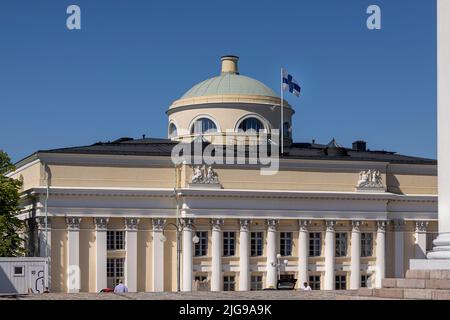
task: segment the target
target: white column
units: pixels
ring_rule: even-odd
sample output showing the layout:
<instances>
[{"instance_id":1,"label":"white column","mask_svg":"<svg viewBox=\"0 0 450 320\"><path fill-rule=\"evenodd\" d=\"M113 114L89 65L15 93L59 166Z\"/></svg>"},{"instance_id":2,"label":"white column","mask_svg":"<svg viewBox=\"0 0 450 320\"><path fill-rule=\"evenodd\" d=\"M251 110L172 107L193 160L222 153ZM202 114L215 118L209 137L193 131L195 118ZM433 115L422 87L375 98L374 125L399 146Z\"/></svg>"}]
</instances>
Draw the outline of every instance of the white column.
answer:
<instances>
[{"instance_id":1,"label":"white column","mask_svg":"<svg viewBox=\"0 0 450 320\"><path fill-rule=\"evenodd\" d=\"M239 291L250 291L250 261L249 246L250 244L249 229L251 221L247 219L241 219L240 222L239 250L240 261L239 270Z\"/></svg>"},{"instance_id":2,"label":"white column","mask_svg":"<svg viewBox=\"0 0 450 320\"><path fill-rule=\"evenodd\" d=\"M395 263L395 278L404 278L404 230L405 222L402 220L394 220L394 241Z\"/></svg>"},{"instance_id":3,"label":"white column","mask_svg":"<svg viewBox=\"0 0 450 320\"><path fill-rule=\"evenodd\" d=\"M360 288L361 277L360 266L361 241L360 225L360 221L352 221L351 247L351 255L350 278L350 290L356 290Z\"/></svg>"},{"instance_id":4,"label":"white column","mask_svg":"<svg viewBox=\"0 0 450 320\"><path fill-rule=\"evenodd\" d=\"M81 272L80 274L79 253L79 234L81 218L77 217L67 217L66 220L68 234L67 243L67 278L66 276L67 284L67 292L72 293L79 292L80 288L80 280Z\"/></svg>"},{"instance_id":5,"label":"white column","mask_svg":"<svg viewBox=\"0 0 450 320\"><path fill-rule=\"evenodd\" d=\"M109 218L99 217L94 219L95 229L95 237L96 259L95 263L96 267L96 292L99 292L103 289L107 288L107 225Z\"/></svg>"},{"instance_id":6,"label":"white column","mask_svg":"<svg viewBox=\"0 0 450 320\"><path fill-rule=\"evenodd\" d=\"M335 231L334 229L336 222L331 220L327 220L326 223L325 247L325 265L324 286L324 290L334 290L335 284Z\"/></svg>"},{"instance_id":7,"label":"white column","mask_svg":"<svg viewBox=\"0 0 450 320\"><path fill-rule=\"evenodd\" d=\"M427 236L427 230L428 222L424 221L416 221L415 224L415 258L418 259L426 259Z\"/></svg>"},{"instance_id":8,"label":"white column","mask_svg":"<svg viewBox=\"0 0 450 320\"><path fill-rule=\"evenodd\" d=\"M52 219L48 218L47 223L47 233L45 227L45 217L37 217L36 222L38 227L39 249L39 257L48 257L46 265L46 275L44 279L44 287L49 288L51 287L51 220Z\"/></svg>"},{"instance_id":9,"label":"white column","mask_svg":"<svg viewBox=\"0 0 450 320\"><path fill-rule=\"evenodd\" d=\"M306 282L308 282L308 259L309 255L308 240L309 238L308 227L311 222L307 220L299 220L299 228L298 251L298 287L300 287Z\"/></svg>"},{"instance_id":10,"label":"white column","mask_svg":"<svg viewBox=\"0 0 450 320\"><path fill-rule=\"evenodd\" d=\"M385 278L385 270L386 266L385 261L386 236L386 231L387 221L377 221L376 249L376 263L375 286L377 288L381 288L382 283L382 279Z\"/></svg>"},{"instance_id":11,"label":"white column","mask_svg":"<svg viewBox=\"0 0 450 320\"><path fill-rule=\"evenodd\" d=\"M211 291L222 291L222 258L221 260L222 254L222 232L221 227L223 224L223 220L219 219L211 219L212 231L212 254L211 277Z\"/></svg>"},{"instance_id":12,"label":"white column","mask_svg":"<svg viewBox=\"0 0 450 320\"><path fill-rule=\"evenodd\" d=\"M188 218L183 220L183 227L182 250L183 269L182 274L182 291L192 291L193 273L193 250L192 231L194 220Z\"/></svg>"},{"instance_id":13,"label":"white column","mask_svg":"<svg viewBox=\"0 0 450 320\"><path fill-rule=\"evenodd\" d=\"M439 235L434 242L435 248L426 256L430 259L450 259L450 147L450 127L448 123L450 116L450 94L449 90L450 86L450 1L446 0L437 0L437 50L438 80L437 84L438 106L438 221Z\"/></svg>"},{"instance_id":14,"label":"white column","mask_svg":"<svg viewBox=\"0 0 450 320\"><path fill-rule=\"evenodd\" d=\"M128 288L128 292L137 292L137 232L139 221L139 219L135 218L125 218L125 244L126 249L125 270L125 284Z\"/></svg>"},{"instance_id":15,"label":"white column","mask_svg":"<svg viewBox=\"0 0 450 320\"><path fill-rule=\"evenodd\" d=\"M167 220L160 218L153 218L152 221L152 228L153 226L152 235L152 292L160 292L164 291L164 238L163 234L164 226Z\"/></svg>"},{"instance_id":16,"label":"white column","mask_svg":"<svg viewBox=\"0 0 450 320\"><path fill-rule=\"evenodd\" d=\"M266 255L267 259L266 264L266 287L270 287L277 288L277 271L276 267L277 259L277 247L276 238L277 240L276 231L276 227L279 221L271 219L267 221L267 242L266 251L267 249Z\"/></svg>"}]
</instances>

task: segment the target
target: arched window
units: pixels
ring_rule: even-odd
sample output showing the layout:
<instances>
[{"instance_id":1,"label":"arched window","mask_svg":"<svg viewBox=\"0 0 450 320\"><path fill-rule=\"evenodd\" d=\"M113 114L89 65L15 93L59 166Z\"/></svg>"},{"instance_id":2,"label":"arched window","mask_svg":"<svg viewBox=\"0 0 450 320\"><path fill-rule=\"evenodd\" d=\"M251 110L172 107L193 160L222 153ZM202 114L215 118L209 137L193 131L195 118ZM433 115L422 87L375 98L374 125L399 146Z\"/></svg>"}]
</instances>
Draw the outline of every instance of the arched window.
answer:
<instances>
[{"instance_id":1,"label":"arched window","mask_svg":"<svg viewBox=\"0 0 450 320\"><path fill-rule=\"evenodd\" d=\"M191 128L191 134L198 134L212 132L217 132L217 127L215 123L211 120L207 118L198 118L194 123Z\"/></svg>"},{"instance_id":2,"label":"arched window","mask_svg":"<svg viewBox=\"0 0 450 320\"><path fill-rule=\"evenodd\" d=\"M284 122L283 129L283 134L284 138L291 138L291 127L289 122Z\"/></svg>"},{"instance_id":3,"label":"arched window","mask_svg":"<svg viewBox=\"0 0 450 320\"><path fill-rule=\"evenodd\" d=\"M169 138L176 137L177 135L177 128L174 123L170 123L169 128Z\"/></svg>"},{"instance_id":4,"label":"arched window","mask_svg":"<svg viewBox=\"0 0 450 320\"><path fill-rule=\"evenodd\" d=\"M261 121L256 118L252 117L250 117L245 119L239 124L238 129L239 132L251 132L258 133L262 130L265 130L264 126Z\"/></svg>"}]
</instances>

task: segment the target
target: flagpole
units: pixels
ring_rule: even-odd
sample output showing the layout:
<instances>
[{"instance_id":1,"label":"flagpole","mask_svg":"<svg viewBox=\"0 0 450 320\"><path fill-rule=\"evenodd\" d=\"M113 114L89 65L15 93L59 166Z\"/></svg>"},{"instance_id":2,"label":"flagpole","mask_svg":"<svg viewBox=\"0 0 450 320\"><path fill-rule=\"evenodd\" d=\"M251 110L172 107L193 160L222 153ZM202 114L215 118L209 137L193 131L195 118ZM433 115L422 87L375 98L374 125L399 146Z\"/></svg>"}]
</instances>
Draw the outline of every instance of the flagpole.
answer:
<instances>
[{"instance_id":1,"label":"flagpole","mask_svg":"<svg viewBox=\"0 0 450 320\"><path fill-rule=\"evenodd\" d=\"M284 151L284 127L283 110L284 104L283 91L284 93L283 86L283 69L281 66L280 78L281 100L280 113L281 111L281 124L280 128L281 134L281 155L283 155Z\"/></svg>"}]
</instances>

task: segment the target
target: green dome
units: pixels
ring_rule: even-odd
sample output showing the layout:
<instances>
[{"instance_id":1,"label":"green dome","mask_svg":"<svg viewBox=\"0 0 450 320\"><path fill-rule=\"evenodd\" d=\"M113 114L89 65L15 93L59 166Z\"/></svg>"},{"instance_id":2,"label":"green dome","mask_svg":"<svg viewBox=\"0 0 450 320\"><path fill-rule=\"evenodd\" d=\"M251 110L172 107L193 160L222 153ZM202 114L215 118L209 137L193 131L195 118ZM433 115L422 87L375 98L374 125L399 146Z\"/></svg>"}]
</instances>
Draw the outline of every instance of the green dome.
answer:
<instances>
[{"instance_id":1,"label":"green dome","mask_svg":"<svg viewBox=\"0 0 450 320\"><path fill-rule=\"evenodd\" d=\"M261 82L252 78L234 73L224 73L218 76L208 79L196 85L184 94L181 99L185 99L205 96L222 95L255 95L273 97L279 97L276 93L264 84Z\"/></svg>"}]
</instances>

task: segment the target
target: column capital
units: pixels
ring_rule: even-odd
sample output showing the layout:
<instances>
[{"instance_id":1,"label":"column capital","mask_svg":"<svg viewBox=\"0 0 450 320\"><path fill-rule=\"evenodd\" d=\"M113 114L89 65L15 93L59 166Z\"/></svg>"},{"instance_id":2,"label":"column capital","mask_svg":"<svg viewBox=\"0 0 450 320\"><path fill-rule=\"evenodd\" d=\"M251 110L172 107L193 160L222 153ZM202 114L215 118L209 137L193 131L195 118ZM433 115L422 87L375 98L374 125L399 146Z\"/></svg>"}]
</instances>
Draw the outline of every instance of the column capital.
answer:
<instances>
[{"instance_id":1,"label":"column capital","mask_svg":"<svg viewBox=\"0 0 450 320\"><path fill-rule=\"evenodd\" d=\"M165 222L166 224L166 219L160 218L153 218L152 221L152 225L153 231L160 232L162 232L164 228Z\"/></svg>"},{"instance_id":2,"label":"column capital","mask_svg":"<svg viewBox=\"0 0 450 320\"><path fill-rule=\"evenodd\" d=\"M251 220L249 219L242 219L238 222L240 222L240 231L249 231L250 223L251 225Z\"/></svg>"},{"instance_id":3,"label":"column capital","mask_svg":"<svg viewBox=\"0 0 450 320\"><path fill-rule=\"evenodd\" d=\"M352 231L357 232L361 231L360 230L361 221L357 220L353 220L351 221L352 225Z\"/></svg>"},{"instance_id":4,"label":"column capital","mask_svg":"<svg viewBox=\"0 0 450 320\"><path fill-rule=\"evenodd\" d=\"M138 226L140 219L136 218L131 218L133 217L127 218L129 217L125 218L124 217L124 222L126 231L137 231Z\"/></svg>"},{"instance_id":5,"label":"column capital","mask_svg":"<svg viewBox=\"0 0 450 320\"><path fill-rule=\"evenodd\" d=\"M326 231L334 231L335 225L336 225L336 221L334 220L327 220L325 221L326 225Z\"/></svg>"},{"instance_id":6,"label":"column capital","mask_svg":"<svg viewBox=\"0 0 450 320\"><path fill-rule=\"evenodd\" d=\"M192 218L184 218L180 220L182 221L181 222L183 226L183 229L190 230L191 232L194 226L194 219Z\"/></svg>"},{"instance_id":7,"label":"column capital","mask_svg":"<svg viewBox=\"0 0 450 320\"><path fill-rule=\"evenodd\" d=\"M96 217L94 218L95 230L98 231L106 231L108 222L109 222L109 218L103 217Z\"/></svg>"},{"instance_id":8,"label":"column capital","mask_svg":"<svg viewBox=\"0 0 450 320\"><path fill-rule=\"evenodd\" d=\"M311 224L311 220L300 220L298 221L299 227L299 231L307 232L308 230L309 225Z\"/></svg>"},{"instance_id":9,"label":"column capital","mask_svg":"<svg viewBox=\"0 0 450 320\"><path fill-rule=\"evenodd\" d=\"M377 221L377 231L380 232L385 232L388 224L390 222L383 220L379 220L381 221Z\"/></svg>"},{"instance_id":10,"label":"column capital","mask_svg":"<svg viewBox=\"0 0 450 320\"><path fill-rule=\"evenodd\" d=\"M222 219L216 219L212 218L210 222L211 222L212 230L215 231L220 231L223 224L224 224L224 220Z\"/></svg>"},{"instance_id":11,"label":"column capital","mask_svg":"<svg viewBox=\"0 0 450 320\"><path fill-rule=\"evenodd\" d=\"M69 230L78 231L80 227L81 219L81 217L66 217L66 223L67 227Z\"/></svg>"},{"instance_id":12,"label":"column capital","mask_svg":"<svg viewBox=\"0 0 450 320\"><path fill-rule=\"evenodd\" d=\"M45 228L45 216L35 217L35 222L39 230L44 230ZM48 229L51 229L51 219L49 216L47 219L47 225Z\"/></svg>"},{"instance_id":13,"label":"column capital","mask_svg":"<svg viewBox=\"0 0 450 320\"><path fill-rule=\"evenodd\" d=\"M429 222L427 221L416 221L415 224L415 231L417 232L421 232L423 233L427 231L427 229Z\"/></svg>"},{"instance_id":14,"label":"column capital","mask_svg":"<svg viewBox=\"0 0 450 320\"><path fill-rule=\"evenodd\" d=\"M279 220L275 219L267 219L266 222L267 228L268 226L268 231L270 231L275 232L278 224L279 224Z\"/></svg>"}]
</instances>

